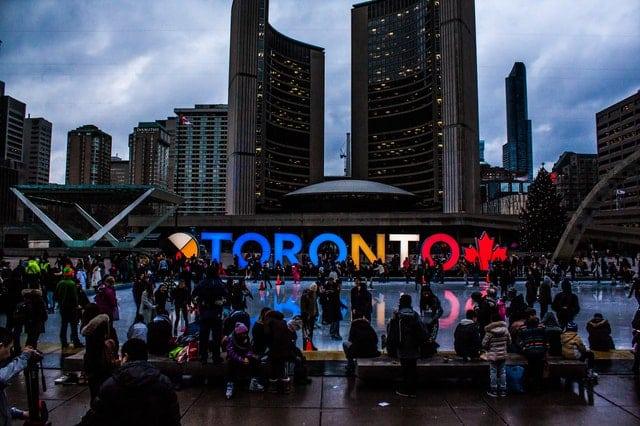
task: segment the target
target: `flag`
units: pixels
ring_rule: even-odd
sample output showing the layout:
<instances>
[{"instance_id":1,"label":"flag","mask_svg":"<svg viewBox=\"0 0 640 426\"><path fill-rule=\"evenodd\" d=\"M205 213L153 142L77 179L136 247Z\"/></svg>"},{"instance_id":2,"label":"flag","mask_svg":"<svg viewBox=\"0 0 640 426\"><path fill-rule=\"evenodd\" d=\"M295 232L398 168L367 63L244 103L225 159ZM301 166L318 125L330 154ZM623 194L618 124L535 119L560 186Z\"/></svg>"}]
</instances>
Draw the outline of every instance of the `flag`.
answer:
<instances>
[{"instance_id":1,"label":"flag","mask_svg":"<svg viewBox=\"0 0 640 426\"><path fill-rule=\"evenodd\" d=\"M185 125L189 126L193 124L189 121L188 117L181 115L180 118L180 123L181 125Z\"/></svg>"}]
</instances>

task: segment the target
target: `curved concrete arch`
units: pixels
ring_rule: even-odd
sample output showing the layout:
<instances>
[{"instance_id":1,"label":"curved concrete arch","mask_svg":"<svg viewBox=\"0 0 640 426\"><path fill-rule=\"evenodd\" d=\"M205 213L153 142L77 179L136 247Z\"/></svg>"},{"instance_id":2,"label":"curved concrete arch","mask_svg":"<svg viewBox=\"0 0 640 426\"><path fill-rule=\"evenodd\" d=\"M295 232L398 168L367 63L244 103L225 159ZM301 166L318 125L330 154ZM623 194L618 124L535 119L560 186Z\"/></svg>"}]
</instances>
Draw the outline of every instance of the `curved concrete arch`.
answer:
<instances>
[{"instance_id":1,"label":"curved concrete arch","mask_svg":"<svg viewBox=\"0 0 640 426\"><path fill-rule=\"evenodd\" d=\"M618 164L605 175L594 187L576 210L569 222L557 246L553 255L553 261L558 259L565 260L570 259L573 255L584 233L593 220L593 214L599 209L603 202L606 195L615 188L618 183L626 179L626 174L634 164L640 160L640 150L637 150Z\"/></svg>"}]
</instances>

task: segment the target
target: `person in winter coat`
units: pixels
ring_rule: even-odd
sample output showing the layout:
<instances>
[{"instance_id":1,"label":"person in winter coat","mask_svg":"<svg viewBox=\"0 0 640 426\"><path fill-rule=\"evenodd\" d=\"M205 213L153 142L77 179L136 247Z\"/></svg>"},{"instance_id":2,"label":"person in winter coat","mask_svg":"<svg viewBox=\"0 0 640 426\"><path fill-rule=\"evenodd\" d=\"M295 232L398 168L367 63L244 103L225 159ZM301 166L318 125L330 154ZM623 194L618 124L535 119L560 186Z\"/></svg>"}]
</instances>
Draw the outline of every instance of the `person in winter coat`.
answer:
<instances>
[{"instance_id":1,"label":"person in winter coat","mask_svg":"<svg viewBox=\"0 0 640 426\"><path fill-rule=\"evenodd\" d=\"M145 281L147 286L146 288L142 293L141 297L141 301L138 313L142 315L146 324L149 324L152 320L154 316L155 305L153 297L153 285L149 281Z\"/></svg>"},{"instance_id":2,"label":"person in winter coat","mask_svg":"<svg viewBox=\"0 0 640 426\"><path fill-rule=\"evenodd\" d=\"M486 352L486 358L490 364L490 389L487 394L493 397L499 396L506 396L507 389L506 386L506 367L507 349L511 342L510 334L504 321L500 321L498 315L492 317L493 321L485 327L485 334L482 342L482 346Z\"/></svg>"},{"instance_id":3,"label":"person in winter coat","mask_svg":"<svg viewBox=\"0 0 640 426\"><path fill-rule=\"evenodd\" d=\"M526 298L525 296L526 301L529 306L533 306L537 299L539 283L537 272L534 271L533 268L529 268L527 275L526 284L525 283L526 291Z\"/></svg>"},{"instance_id":4,"label":"person in winter coat","mask_svg":"<svg viewBox=\"0 0 640 426\"><path fill-rule=\"evenodd\" d=\"M181 424L179 403L171 381L156 368L149 363L147 346L143 341L136 339L131 339L122 346L122 367L116 370L111 377L107 379L101 388L93 405L83 418L80 424L84 426L95 425L132 426L142 425L157 426L177 426Z\"/></svg>"},{"instance_id":5,"label":"person in winter coat","mask_svg":"<svg viewBox=\"0 0 640 426\"><path fill-rule=\"evenodd\" d=\"M252 345L254 352L260 357L264 356L267 350L267 345L264 326L265 324L265 316L271 309L267 307L263 307L257 320L254 324L252 330Z\"/></svg>"},{"instance_id":6,"label":"person in winter coat","mask_svg":"<svg viewBox=\"0 0 640 426\"><path fill-rule=\"evenodd\" d=\"M420 305L420 310L423 327L426 329L428 336L427 342L422 346L422 356L431 356L435 354L439 346L437 343L437 338L439 330L439 320L443 314L443 309L440 300L432 290L430 286L424 285L421 290Z\"/></svg>"},{"instance_id":7,"label":"person in winter coat","mask_svg":"<svg viewBox=\"0 0 640 426\"><path fill-rule=\"evenodd\" d=\"M292 340L292 335L284 319L284 315L278 311L270 311L265 314L265 321L264 328L268 351L269 377L269 388L271 392L286 393L290 392L291 381L286 372L286 362L294 359L296 353L294 344Z\"/></svg>"},{"instance_id":8,"label":"person in winter coat","mask_svg":"<svg viewBox=\"0 0 640 426\"><path fill-rule=\"evenodd\" d=\"M330 335L333 340L342 340L340 333L340 322L343 318L342 312L341 308L345 307L340 298L340 285L331 279L327 281L324 292L322 295L322 304L323 310L322 314L323 318L323 324L330 324Z\"/></svg>"},{"instance_id":9,"label":"person in winter coat","mask_svg":"<svg viewBox=\"0 0 640 426\"><path fill-rule=\"evenodd\" d=\"M73 279L75 274L71 268L66 267L63 271L63 279L58 283L56 291L56 298L60 312L61 318L61 322L60 339L63 350L68 346L67 339L67 328L71 326L71 339L75 348L81 348L83 346L78 337L78 327L80 304L76 284Z\"/></svg>"},{"instance_id":10,"label":"person in winter coat","mask_svg":"<svg viewBox=\"0 0 640 426\"><path fill-rule=\"evenodd\" d=\"M552 303L552 295L551 290L553 283L552 279L548 276L545 276L539 288L538 293L538 299L540 306L540 316L544 318L548 310L549 305Z\"/></svg>"},{"instance_id":11,"label":"person in winter coat","mask_svg":"<svg viewBox=\"0 0 640 426\"><path fill-rule=\"evenodd\" d=\"M214 263L207 268L206 273L206 278L195 287L192 295L197 304L199 312L200 328L199 353L202 363L206 363L208 359L208 353L210 338L211 335L213 339L212 351L213 363L218 364L223 361L220 355L220 347L222 335L222 322L223 308L228 297L226 289L218 275L218 265Z\"/></svg>"},{"instance_id":12,"label":"person in winter coat","mask_svg":"<svg viewBox=\"0 0 640 426\"><path fill-rule=\"evenodd\" d=\"M565 328L568 323L573 321L580 311L580 306L578 297L572 292L571 281L566 277L561 284L562 291L555 296L552 305L552 309L556 312L561 328Z\"/></svg>"},{"instance_id":13,"label":"person in winter coat","mask_svg":"<svg viewBox=\"0 0 640 426\"><path fill-rule=\"evenodd\" d=\"M572 322L567 325L566 330L561 334L562 356L565 359L587 361L587 368L592 370L594 361L594 353L586 348L581 338L578 333L578 326Z\"/></svg>"},{"instance_id":14,"label":"person in winter coat","mask_svg":"<svg viewBox=\"0 0 640 426\"><path fill-rule=\"evenodd\" d=\"M115 288L114 287L115 281L112 276L108 276L98 288L96 292L95 301L98 306L100 313L108 315L110 321L119 320L119 311Z\"/></svg>"},{"instance_id":15,"label":"person in winter coat","mask_svg":"<svg viewBox=\"0 0 640 426\"><path fill-rule=\"evenodd\" d=\"M538 317L533 316L526 320L526 328L520 331L519 335L520 345L523 354L527 360L527 366L526 371L529 384L532 389L539 389L543 377L544 365L547 352L547 345L544 327L540 325Z\"/></svg>"},{"instance_id":16,"label":"person in winter coat","mask_svg":"<svg viewBox=\"0 0 640 426\"><path fill-rule=\"evenodd\" d=\"M101 313L99 307L95 304L89 304L83 313L81 333L85 339L86 343L86 348L84 356L84 371L87 375L90 392L91 403L97 396L101 385L111 376L116 365L116 361L118 350L117 335L110 325L108 314Z\"/></svg>"},{"instance_id":17,"label":"person in winter coat","mask_svg":"<svg viewBox=\"0 0 640 426\"><path fill-rule=\"evenodd\" d=\"M169 294L167 286L165 284L161 284L158 288L154 293L154 299L157 311L167 311L166 306L167 302L169 298Z\"/></svg>"},{"instance_id":18,"label":"person in winter coat","mask_svg":"<svg viewBox=\"0 0 640 426\"><path fill-rule=\"evenodd\" d=\"M178 327L182 316L184 328L187 331L189 323L189 315L188 308L191 298L189 289L185 280L181 279L177 287L172 292L171 296L174 302L175 318L173 329L173 334L177 336L178 334Z\"/></svg>"},{"instance_id":19,"label":"person in winter coat","mask_svg":"<svg viewBox=\"0 0 640 426\"><path fill-rule=\"evenodd\" d=\"M462 357L463 361L467 361L470 359L478 359L479 357L482 346L482 340L480 336L479 328L477 322L477 316L474 310L467 310L465 317L456 327L454 334L454 347L457 355Z\"/></svg>"},{"instance_id":20,"label":"person in winter coat","mask_svg":"<svg viewBox=\"0 0 640 426\"><path fill-rule=\"evenodd\" d=\"M315 325L318 315L317 293L318 287L316 283L312 283L309 288L304 290L301 296L300 303L301 316L303 323L302 327L303 335L303 349L307 349L307 342L311 343L312 350L317 350L313 343L313 337Z\"/></svg>"},{"instance_id":21,"label":"person in winter coat","mask_svg":"<svg viewBox=\"0 0 640 426\"><path fill-rule=\"evenodd\" d=\"M548 344L548 351L549 355L554 356L561 356L562 352L562 348L561 339L562 330L560 326L554 313L552 312L547 312L544 316L542 320L542 324L545 329L545 337Z\"/></svg>"},{"instance_id":22,"label":"person in winter coat","mask_svg":"<svg viewBox=\"0 0 640 426\"><path fill-rule=\"evenodd\" d=\"M367 318L363 317L353 317L356 318L352 321L347 342L343 342L343 349L348 362L346 370L348 375L355 373L355 358L374 358L380 356L378 349L378 336Z\"/></svg>"},{"instance_id":23,"label":"person in winter coat","mask_svg":"<svg viewBox=\"0 0 640 426\"><path fill-rule=\"evenodd\" d=\"M144 317L137 313L134 324L131 325L127 333L127 339L132 339L134 338L142 340L147 343L148 328L144 321Z\"/></svg>"},{"instance_id":24,"label":"person in winter coat","mask_svg":"<svg viewBox=\"0 0 640 426\"><path fill-rule=\"evenodd\" d=\"M40 334L45 333L45 324L48 318L48 311L42 295L42 291L38 289L24 289L22 292L23 302L19 304L14 313L14 321L21 326L24 326L24 330L27 335L26 346L32 347L33 349L37 349L38 342ZM16 348L17 352L21 348Z\"/></svg>"},{"instance_id":25,"label":"person in winter coat","mask_svg":"<svg viewBox=\"0 0 640 426\"><path fill-rule=\"evenodd\" d=\"M251 378L249 386L249 390L253 392L260 392L265 389L260 383L259 377L260 365L259 359L253 352L250 341L248 328L243 323L239 322L235 324L233 332L226 341L226 352L228 364L228 370L226 390L226 398L229 399L233 396L234 391L237 387L239 381L247 377Z\"/></svg>"},{"instance_id":26,"label":"person in winter coat","mask_svg":"<svg viewBox=\"0 0 640 426\"><path fill-rule=\"evenodd\" d=\"M250 315L243 309L234 309L229 315L223 322L223 339L231 335L235 329L236 324L240 323L244 324L248 331L250 328L250 321L251 323Z\"/></svg>"},{"instance_id":27,"label":"person in winter coat","mask_svg":"<svg viewBox=\"0 0 640 426\"><path fill-rule=\"evenodd\" d=\"M11 381L28 366L30 360L40 357L38 352L28 346L23 349L20 355L7 362L11 357L13 342L13 337L11 332L5 328L0 328L0 365L2 366L0 369L0 425L6 426L10 426L13 414L21 414L25 413L10 407L5 390Z\"/></svg>"},{"instance_id":28,"label":"person in winter coat","mask_svg":"<svg viewBox=\"0 0 640 426\"><path fill-rule=\"evenodd\" d=\"M415 397L416 387L417 365L417 360L420 356L420 348L427 341L428 337L427 333L423 327L418 313L413 310L411 296L407 294L403 294L400 298L399 305L399 309L393 316L387 326L387 351L390 356L399 358L401 364L403 381L401 387L395 392L401 396Z\"/></svg>"},{"instance_id":29,"label":"person in winter coat","mask_svg":"<svg viewBox=\"0 0 640 426\"><path fill-rule=\"evenodd\" d=\"M371 294L360 278L355 278L355 285L351 291L351 304L352 318L358 318L365 317L370 323L372 312L372 298Z\"/></svg>"},{"instance_id":30,"label":"person in winter coat","mask_svg":"<svg viewBox=\"0 0 640 426\"><path fill-rule=\"evenodd\" d=\"M171 321L167 312L159 309L152 322L148 324L147 345L149 353L162 356L167 356L168 352L172 349L171 345L172 339L172 328Z\"/></svg>"},{"instance_id":31,"label":"person in winter coat","mask_svg":"<svg viewBox=\"0 0 640 426\"><path fill-rule=\"evenodd\" d=\"M586 328L588 332L589 345L591 350L600 351L608 351L616 348L615 347L611 334L611 327L608 321L604 319L602 314L598 313L595 313L592 319L587 323Z\"/></svg>"}]
</instances>

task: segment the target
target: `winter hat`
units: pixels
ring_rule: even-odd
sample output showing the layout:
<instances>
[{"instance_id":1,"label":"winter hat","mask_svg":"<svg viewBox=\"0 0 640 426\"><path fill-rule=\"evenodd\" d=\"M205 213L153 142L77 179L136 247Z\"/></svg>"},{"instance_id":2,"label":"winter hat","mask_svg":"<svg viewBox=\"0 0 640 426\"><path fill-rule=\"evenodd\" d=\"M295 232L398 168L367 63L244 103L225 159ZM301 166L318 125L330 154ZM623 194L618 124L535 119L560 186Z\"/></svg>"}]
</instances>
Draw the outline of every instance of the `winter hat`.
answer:
<instances>
[{"instance_id":1,"label":"winter hat","mask_svg":"<svg viewBox=\"0 0 640 426\"><path fill-rule=\"evenodd\" d=\"M237 322L234 329L234 333L237 335L241 334L245 334L248 333L248 329L247 329L246 325L240 322Z\"/></svg>"},{"instance_id":2,"label":"winter hat","mask_svg":"<svg viewBox=\"0 0 640 426\"><path fill-rule=\"evenodd\" d=\"M65 267L63 270L63 275L65 278L74 277L74 273L73 269L69 267Z\"/></svg>"},{"instance_id":3,"label":"winter hat","mask_svg":"<svg viewBox=\"0 0 640 426\"><path fill-rule=\"evenodd\" d=\"M399 304L400 309L405 308L410 308L412 304L412 299L410 295L406 294L402 294L400 297Z\"/></svg>"},{"instance_id":4,"label":"winter hat","mask_svg":"<svg viewBox=\"0 0 640 426\"><path fill-rule=\"evenodd\" d=\"M578 328L575 322L569 322L566 327L566 331L575 332L579 331L578 330Z\"/></svg>"},{"instance_id":5,"label":"winter hat","mask_svg":"<svg viewBox=\"0 0 640 426\"><path fill-rule=\"evenodd\" d=\"M309 287L309 291L310 290L314 292L318 291L317 290L317 286L318 287L316 283L312 283Z\"/></svg>"}]
</instances>

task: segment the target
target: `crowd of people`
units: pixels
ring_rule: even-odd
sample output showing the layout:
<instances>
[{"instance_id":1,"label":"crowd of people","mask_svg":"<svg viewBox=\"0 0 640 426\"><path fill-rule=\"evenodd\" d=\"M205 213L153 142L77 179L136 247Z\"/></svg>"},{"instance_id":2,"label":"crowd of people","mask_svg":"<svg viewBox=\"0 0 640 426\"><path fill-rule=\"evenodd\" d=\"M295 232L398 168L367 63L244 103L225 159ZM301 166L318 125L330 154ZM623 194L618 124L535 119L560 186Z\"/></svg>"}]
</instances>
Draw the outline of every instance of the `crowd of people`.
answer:
<instances>
[{"instance_id":1,"label":"crowd of people","mask_svg":"<svg viewBox=\"0 0 640 426\"><path fill-rule=\"evenodd\" d=\"M174 259L159 253L152 255L128 255L106 261L99 258L72 259L59 256L52 265L46 255L27 259L11 269L4 264L0 274L0 301L7 318L0 347L11 348L15 356L21 353L21 336L26 335L26 355L36 350L49 315L60 314L60 343L64 352L72 344L75 349L84 348L84 377L90 389L92 407L85 420L89 425L114 404L127 405L120 388L126 383L126 392L136 392L135 383L159 387L158 398L169 400L167 416L173 416L178 403L171 399L170 385L147 360L148 355L173 356L179 361L222 364L226 355L226 398L232 398L245 383L252 392L290 393L292 383L309 384L304 352L316 350L313 333L320 323L328 327L330 338L343 342L348 374L354 374L357 358L378 357L383 351L401 361L404 380L397 392L404 396L415 396L417 359L437 354L439 322L444 310L433 288L445 279L441 257L432 264L394 258L390 261L365 262L357 269L351 258L339 263L331 252L321 255L317 267L307 260L295 265L260 263L258 255L247 255L248 267L239 271L237 258L229 267L203 258ZM540 387L547 355L587 361L592 378L593 350L613 350L610 324L598 313L587 323L589 350L580 338L574 321L580 310L579 298L573 293L571 279L587 272L599 280L609 279L629 284L629 296L640 300L640 279L633 277L640 262L621 257L593 255L590 261L582 262L580 257L568 265L552 264L544 256L523 258L513 256L507 261L494 263L486 276L475 265L463 263L458 270L470 287L479 286L472 294L473 307L455 329L455 352L464 360L485 359L490 365L490 396L506 395L506 354L516 352L527 358L527 383L532 390ZM282 285L290 277L297 285L305 277L313 277L299 297L300 314L286 320L284 313L265 307L253 325L247 310L252 295L246 282L259 281L261 290L273 285ZM371 324L373 300L370 290L376 278L383 282L391 276L402 276L418 290L419 300L414 311L412 297L404 293L386 328L386 335L379 336ZM116 290L116 282L131 282L136 311L135 320L129 327L126 343L121 347L114 325L121 318ZM633 322L634 372L640 368L640 309ZM346 311L350 313L350 331L345 340L340 334L340 324ZM348 307L340 296L344 283L353 281ZM525 294L518 294L514 285L520 275L525 278ZM561 291L552 298L552 288L561 285Z\"/></svg>"}]
</instances>

